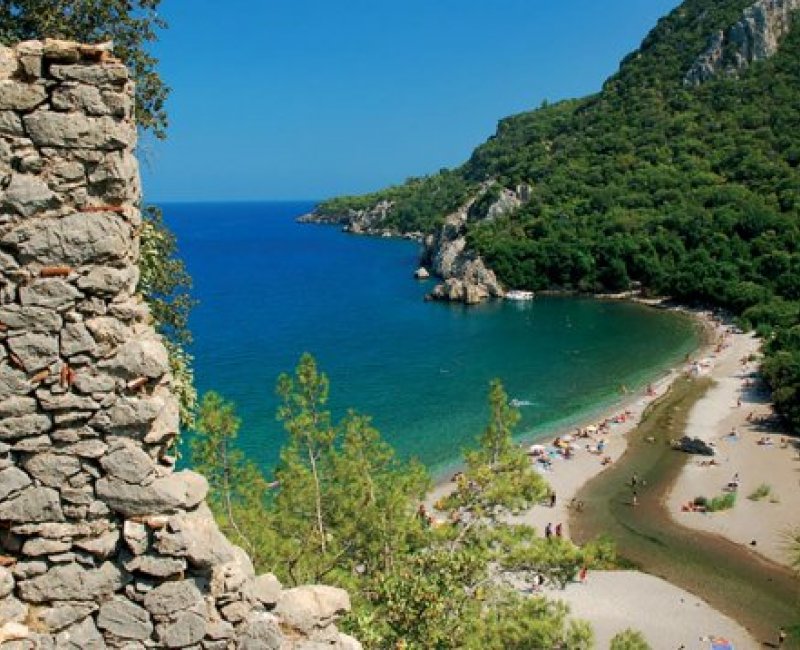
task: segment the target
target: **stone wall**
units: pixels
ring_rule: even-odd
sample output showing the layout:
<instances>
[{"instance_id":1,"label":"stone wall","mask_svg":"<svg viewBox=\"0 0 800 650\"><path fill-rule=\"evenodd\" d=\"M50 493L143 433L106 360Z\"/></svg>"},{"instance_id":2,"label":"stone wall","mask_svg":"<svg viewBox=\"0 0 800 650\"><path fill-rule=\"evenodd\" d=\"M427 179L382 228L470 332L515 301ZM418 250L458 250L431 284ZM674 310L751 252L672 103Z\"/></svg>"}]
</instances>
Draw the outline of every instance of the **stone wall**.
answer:
<instances>
[{"instance_id":1,"label":"stone wall","mask_svg":"<svg viewBox=\"0 0 800 650\"><path fill-rule=\"evenodd\" d=\"M192 471L175 471L172 449L178 430L178 406L171 392L166 349L152 328L147 307L137 293L141 190L135 156L136 129L132 116L133 88L125 66L111 56L108 48L49 40L0 49L0 648L359 648L360 644L337 631L334 621L350 607L345 591L317 585L284 590L273 575L255 576L248 556L221 536L204 501L208 483Z\"/></svg>"}]
</instances>

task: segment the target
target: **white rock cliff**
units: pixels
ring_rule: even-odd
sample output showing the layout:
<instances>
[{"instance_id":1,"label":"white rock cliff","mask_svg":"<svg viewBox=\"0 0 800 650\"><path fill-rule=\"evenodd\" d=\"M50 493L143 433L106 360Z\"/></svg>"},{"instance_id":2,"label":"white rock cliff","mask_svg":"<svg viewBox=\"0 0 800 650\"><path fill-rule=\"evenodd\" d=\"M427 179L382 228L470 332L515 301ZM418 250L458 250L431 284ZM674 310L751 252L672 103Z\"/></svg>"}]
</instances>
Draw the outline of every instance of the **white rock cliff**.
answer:
<instances>
[{"instance_id":1,"label":"white rock cliff","mask_svg":"<svg viewBox=\"0 0 800 650\"><path fill-rule=\"evenodd\" d=\"M759 0L744 10L741 19L728 29L719 31L712 36L707 49L699 56L685 76L684 81L687 85L698 85L721 74L736 75L754 62L766 59L774 55L778 50L781 39L789 32L797 11L800 7L800 0Z\"/></svg>"}]
</instances>

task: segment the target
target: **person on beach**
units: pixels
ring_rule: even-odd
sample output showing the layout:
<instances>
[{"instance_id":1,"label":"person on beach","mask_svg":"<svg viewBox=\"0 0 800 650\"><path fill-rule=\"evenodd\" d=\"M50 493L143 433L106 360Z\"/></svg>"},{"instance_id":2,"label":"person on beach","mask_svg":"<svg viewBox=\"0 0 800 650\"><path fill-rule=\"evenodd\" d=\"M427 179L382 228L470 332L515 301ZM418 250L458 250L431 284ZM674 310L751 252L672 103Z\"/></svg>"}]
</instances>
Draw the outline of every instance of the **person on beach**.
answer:
<instances>
[{"instance_id":1,"label":"person on beach","mask_svg":"<svg viewBox=\"0 0 800 650\"><path fill-rule=\"evenodd\" d=\"M787 638L787 634L786 630L782 627L779 628L777 645L779 648L783 646Z\"/></svg>"},{"instance_id":2,"label":"person on beach","mask_svg":"<svg viewBox=\"0 0 800 650\"><path fill-rule=\"evenodd\" d=\"M579 581L583 584L585 584L587 580L588 568L585 564L581 569L579 573Z\"/></svg>"},{"instance_id":3,"label":"person on beach","mask_svg":"<svg viewBox=\"0 0 800 650\"><path fill-rule=\"evenodd\" d=\"M546 525L545 532L545 538L549 541L552 537L553 531L551 522Z\"/></svg>"},{"instance_id":4,"label":"person on beach","mask_svg":"<svg viewBox=\"0 0 800 650\"><path fill-rule=\"evenodd\" d=\"M542 574L537 573L533 578L532 583L532 589L534 592L538 592L544 583L545 580Z\"/></svg>"},{"instance_id":5,"label":"person on beach","mask_svg":"<svg viewBox=\"0 0 800 650\"><path fill-rule=\"evenodd\" d=\"M633 489L632 494L632 498L631 505L635 508L638 504L638 493L636 489Z\"/></svg>"},{"instance_id":6,"label":"person on beach","mask_svg":"<svg viewBox=\"0 0 800 650\"><path fill-rule=\"evenodd\" d=\"M425 527L430 527L432 524L432 517L428 513L424 504L420 504L417 512L417 516Z\"/></svg>"},{"instance_id":7,"label":"person on beach","mask_svg":"<svg viewBox=\"0 0 800 650\"><path fill-rule=\"evenodd\" d=\"M634 472L631 478L631 484L632 488L636 488L637 487L639 483L639 479L638 474Z\"/></svg>"},{"instance_id":8,"label":"person on beach","mask_svg":"<svg viewBox=\"0 0 800 650\"><path fill-rule=\"evenodd\" d=\"M550 492L550 508L554 508L556 504L557 498L555 491Z\"/></svg>"},{"instance_id":9,"label":"person on beach","mask_svg":"<svg viewBox=\"0 0 800 650\"><path fill-rule=\"evenodd\" d=\"M561 538L562 536L562 523L558 523L555 528L555 533L556 537Z\"/></svg>"}]
</instances>

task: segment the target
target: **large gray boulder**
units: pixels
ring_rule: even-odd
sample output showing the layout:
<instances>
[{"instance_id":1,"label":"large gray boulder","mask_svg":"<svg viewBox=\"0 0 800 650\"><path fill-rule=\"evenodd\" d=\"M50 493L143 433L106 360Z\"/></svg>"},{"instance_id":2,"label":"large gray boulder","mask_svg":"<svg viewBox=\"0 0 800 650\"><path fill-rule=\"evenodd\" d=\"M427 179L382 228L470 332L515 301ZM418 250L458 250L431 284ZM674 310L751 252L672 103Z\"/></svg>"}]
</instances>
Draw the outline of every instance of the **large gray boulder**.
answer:
<instances>
[{"instance_id":1,"label":"large gray boulder","mask_svg":"<svg viewBox=\"0 0 800 650\"><path fill-rule=\"evenodd\" d=\"M350 611L350 599L346 591L333 587L321 585L308 585L294 588L284 591L274 611L276 615L288 625L306 634L311 634L330 625L340 616Z\"/></svg>"},{"instance_id":2,"label":"large gray boulder","mask_svg":"<svg viewBox=\"0 0 800 650\"><path fill-rule=\"evenodd\" d=\"M58 113L46 111L37 111L23 117L25 128L34 144L41 147L86 148L105 150L117 150L129 147L135 142L135 135L127 126L108 116L92 117L75 114Z\"/></svg>"},{"instance_id":3,"label":"large gray boulder","mask_svg":"<svg viewBox=\"0 0 800 650\"><path fill-rule=\"evenodd\" d=\"M81 464L78 458L72 455L68 455L52 453L41 453L30 456L21 463L27 472L45 486L57 488L62 487L70 477L78 473L81 469Z\"/></svg>"},{"instance_id":4,"label":"large gray boulder","mask_svg":"<svg viewBox=\"0 0 800 650\"><path fill-rule=\"evenodd\" d=\"M198 605L196 608L178 612L173 616L157 625L156 633L161 647L172 648L181 648L193 645L201 641L205 637L207 621L202 605Z\"/></svg>"},{"instance_id":5,"label":"large gray boulder","mask_svg":"<svg viewBox=\"0 0 800 650\"><path fill-rule=\"evenodd\" d=\"M38 608L36 614L39 623L48 631L57 632L62 630L84 619L98 609L98 604L90 602L64 602L60 603L56 602L50 607L46 607Z\"/></svg>"},{"instance_id":6,"label":"large gray boulder","mask_svg":"<svg viewBox=\"0 0 800 650\"><path fill-rule=\"evenodd\" d=\"M205 497L208 490L208 483L201 475L185 470L157 479L145 486L131 484L115 477L103 477L96 482L96 493L98 498L106 502L111 509L126 516L136 516L162 514L167 514L196 507Z\"/></svg>"},{"instance_id":7,"label":"large gray boulder","mask_svg":"<svg viewBox=\"0 0 800 650\"><path fill-rule=\"evenodd\" d=\"M0 502L17 493L31 484L31 479L26 473L13 466L0 471Z\"/></svg>"},{"instance_id":8,"label":"large gray boulder","mask_svg":"<svg viewBox=\"0 0 800 650\"><path fill-rule=\"evenodd\" d=\"M194 581L190 580L164 582L144 596L144 607L152 616L167 617L179 612L203 606L203 597Z\"/></svg>"},{"instance_id":9,"label":"large gray boulder","mask_svg":"<svg viewBox=\"0 0 800 650\"><path fill-rule=\"evenodd\" d=\"M42 575L18 583L18 593L24 600L34 603L45 603L53 601L94 601L111 594L123 587L127 580L125 574L111 562L106 562L96 569L87 569L75 563L54 566Z\"/></svg>"},{"instance_id":10,"label":"large gray boulder","mask_svg":"<svg viewBox=\"0 0 800 650\"><path fill-rule=\"evenodd\" d=\"M29 487L14 497L0 504L0 521L13 522L56 522L65 521L58 492L54 489L43 487Z\"/></svg>"},{"instance_id":11,"label":"large gray boulder","mask_svg":"<svg viewBox=\"0 0 800 650\"><path fill-rule=\"evenodd\" d=\"M201 475L185 470L155 480L148 485L133 485L117 478L109 477L100 478L94 486L98 498L106 502L111 509L128 517L143 515L168 514L193 508L203 500L208 492L208 482Z\"/></svg>"},{"instance_id":12,"label":"large gray boulder","mask_svg":"<svg viewBox=\"0 0 800 650\"><path fill-rule=\"evenodd\" d=\"M27 333L8 340L8 345L12 353L17 356L26 372L33 373L46 367L58 360L59 356L58 338L50 335L35 333Z\"/></svg>"},{"instance_id":13,"label":"large gray boulder","mask_svg":"<svg viewBox=\"0 0 800 650\"><path fill-rule=\"evenodd\" d=\"M93 214L75 213L61 218L39 219L24 222L4 236L0 241L16 250L22 261L36 261L42 264L56 265L61 264L78 265L123 260L130 250L131 234L130 227L122 217L114 213L102 212Z\"/></svg>"},{"instance_id":14,"label":"large gray boulder","mask_svg":"<svg viewBox=\"0 0 800 650\"><path fill-rule=\"evenodd\" d=\"M0 199L0 206L11 210L24 217L29 217L38 211L57 206L56 196L49 188L47 184L35 176L27 174L13 174L9 184ZM2 97L3 88L0 88L0 97Z\"/></svg>"},{"instance_id":15,"label":"large gray boulder","mask_svg":"<svg viewBox=\"0 0 800 650\"><path fill-rule=\"evenodd\" d=\"M149 614L147 610L135 604L123 596L117 596L103 604L100 608L97 620L97 625L101 630L105 630L120 638L144 640L150 637L154 628Z\"/></svg>"},{"instance_id":16,"label":"large gray boulder","mask_svg":"<svg viewBox=\"0 0 800 650\"><path fill-rule=\"evenodd\" d=\"M40 435L48 431L52 425L52 421L50 417L44 414L29 414L24 416L14 417L8 417L0 420L0 441L8 441Z\"/></svg>"},{"instance_id":17,"label":"large gray boulder","mask_svg":"<svg viewBox=\"0 0 800 650\"><path fill-rule=\"evenodd\" d=\"M199 569L206 570L235 560L237 556L234 547L220 531L207 505L203 503L196 510L171 516L163 530L156 531L154 545L157 551L165 555L185 557L191 565Z\"/></svg>"},{"instance_id":18,"label":"large gray boulder","mask_svg":"<svg viewBox=\"0 0 800 650\"><path fill-rule=\"evenodd\" d=\"M152 459L138 445L122 443L112 446L107 455L100 459L100 464L109 476L133 484L143 484L154 473L156 468Z\"/></svg>"},{"instance_id":19,"label":"large gray boulder","mask_svg":"<svg viewBox=\"0 0 800 650\"><path fill-rule=\"evenodd\" d=\"M106 650L107 646L97 628L92 617L86 617L82 621L58 634L55 641L55 648L58 650Z\"/></svg>"}]
</instances>

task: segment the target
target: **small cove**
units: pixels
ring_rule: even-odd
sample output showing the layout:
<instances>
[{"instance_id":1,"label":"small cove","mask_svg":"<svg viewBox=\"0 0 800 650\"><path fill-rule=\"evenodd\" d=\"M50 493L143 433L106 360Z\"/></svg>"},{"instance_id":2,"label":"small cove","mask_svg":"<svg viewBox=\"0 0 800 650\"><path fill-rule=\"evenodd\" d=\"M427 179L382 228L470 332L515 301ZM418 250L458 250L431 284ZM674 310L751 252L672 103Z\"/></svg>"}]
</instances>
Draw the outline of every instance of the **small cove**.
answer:
<instances>
[{"instance_id":1,"label":"small cove","mask_svg":"<svg viewBox=\"0 0 800 650\"><path fill-rule=\"evenodd\" d=\"M291 370L304 350L313 353L331 381L331 410L339 418L350 406L373 416L375 424L403 457L416 456L436 473L452 465L480 432L487 417L486 394L490 378L501 377L511 397L530 403L523 409L519 434L529 440L584 418L621 400L621 386L634 392L696 348L699 336L694 323L686 316L632 304L577 298L541 297L530 303L493 302L476 307L423 302L422 297L433 285L412 280L419 247L412 242L345 235L338 228L296 224L294 218L314 207L312 202L167 204L163 208L194 282L194 294L200 302L191 319L199 390L215 389L236 403L243 422L239 445L266 469L274 465L284 434L274 415L277 404L273 389L279 372Z\"/></svg>"}]
</instances>

